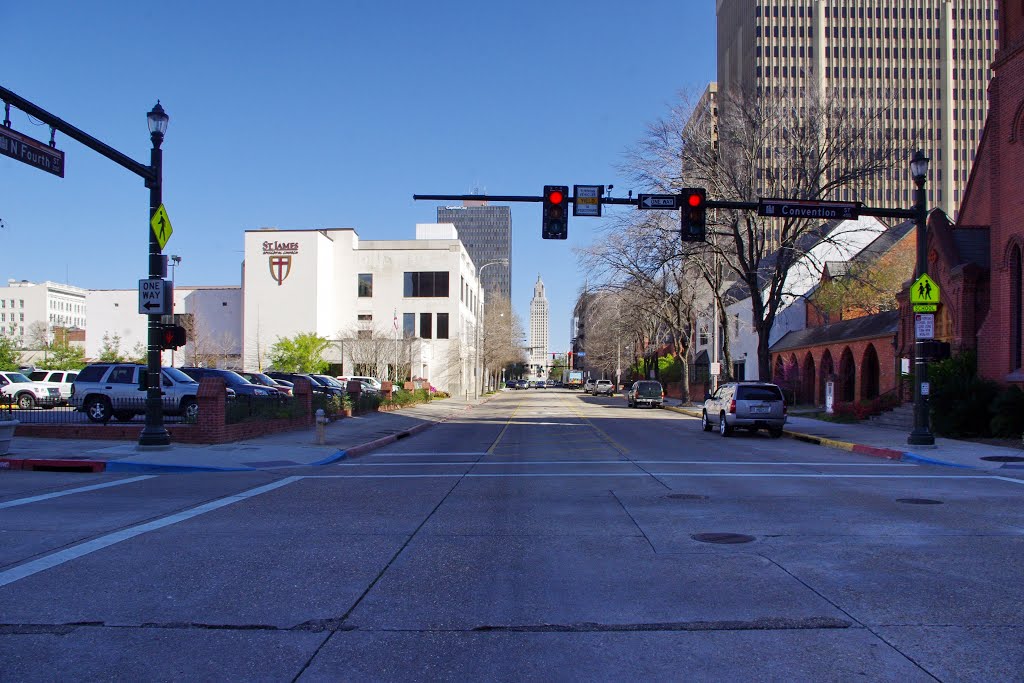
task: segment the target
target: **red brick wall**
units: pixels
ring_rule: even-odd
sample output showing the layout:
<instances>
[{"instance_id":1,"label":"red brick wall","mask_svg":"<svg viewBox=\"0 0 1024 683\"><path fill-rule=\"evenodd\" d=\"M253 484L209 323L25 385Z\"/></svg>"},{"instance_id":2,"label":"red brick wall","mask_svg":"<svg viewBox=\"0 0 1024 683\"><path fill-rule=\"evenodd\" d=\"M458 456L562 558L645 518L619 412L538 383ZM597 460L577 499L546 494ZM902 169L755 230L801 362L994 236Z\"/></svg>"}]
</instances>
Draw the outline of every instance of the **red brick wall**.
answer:
<instances>
[{"instance_id":1,"label":"red brick wall","mask_svg":"<svg viewBox=\"0 0 1024 683\"><path fill-rule=\"evenodd\" d=\"M797 403L823 405L825 401L822 363L827 351L831 354L836 384L836 401L840 401L843 394L843 388L839 377L841 360L845 349L849 348L853 356L855 369L854 401L865 400L866 376L864 365L865 355L869 346L873 347L878 359L878 395L884 394L897 389L898 378L892 335L876 338L788 350L772 354L772 367L774 368L778 359L782 359L784 363L790 363L795 355L798 371L794 382L797 394ZM808 355L814 360L814 379L811 383L806 372Z\"/></svg>"}]
</instances>

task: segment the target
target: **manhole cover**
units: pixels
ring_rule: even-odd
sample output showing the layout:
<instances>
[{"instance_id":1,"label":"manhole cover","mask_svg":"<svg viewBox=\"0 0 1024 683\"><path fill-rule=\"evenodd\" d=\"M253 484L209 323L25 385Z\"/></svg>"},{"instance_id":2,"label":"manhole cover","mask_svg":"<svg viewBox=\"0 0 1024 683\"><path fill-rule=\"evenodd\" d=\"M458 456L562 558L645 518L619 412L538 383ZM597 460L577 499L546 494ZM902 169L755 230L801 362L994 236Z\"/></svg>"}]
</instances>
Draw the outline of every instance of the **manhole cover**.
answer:
<instances>
[{"instance_id":1,"label":"manhole cover","mask_svg":"<svg viewBox=\"0 0 1024 683\"><path fill-rule=\"evenodd\" d=\"M1024 457L1016 456L985 456L980 459L993 462L1024 462Z\"/></svg>"},{"instance_id":2,"label":"manhole cover","mask_svg":"<svg viewBox=\"0 0 1024 683\"><path fill-rule=\"evenodd\" d=\"M755 537L747 535L734 533L703 533L691 535L692 539L702 542L720 544L735 544L746 543L754 541Z\"/></svg>"},{"instance_id":3,"label":"manhole cover","mask_svg":"<svg viewBox=\"0 0 1024 683\"><path fill-rule=\"evenodd\" d=\"M943 504L943 501L931 499L917 498L903 498L899 499L896 499L896 502L907 504L922 505L934 505Z\"/></svg>"},{"instance_id":4,"label":"manhole cover","mask_svg":"<svg viewBox=\"0 0 1024 683\"><path fill-rule=\"evenodd\" d=\"M698 494L678 493L674 493L670 494L667 494L666 498L674 500L706 500L707 496Z\"/></svg>"}]
</instances>

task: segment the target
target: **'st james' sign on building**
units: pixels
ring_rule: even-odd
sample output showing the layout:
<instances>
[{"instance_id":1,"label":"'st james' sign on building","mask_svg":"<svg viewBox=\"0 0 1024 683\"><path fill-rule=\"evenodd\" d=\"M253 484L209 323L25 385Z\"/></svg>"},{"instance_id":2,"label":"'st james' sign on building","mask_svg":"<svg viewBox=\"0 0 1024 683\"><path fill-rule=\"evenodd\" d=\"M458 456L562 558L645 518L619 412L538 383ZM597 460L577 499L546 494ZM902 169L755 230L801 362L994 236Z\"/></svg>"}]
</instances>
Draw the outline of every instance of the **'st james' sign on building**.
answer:
<instances>
[{"instance_id":1,"label":"'st james' sign on building","mask_svg":"<svg viewBox=\"0 0 1024 683\"><path fill-rule=\"evenodd\" d=\"M262 245L263 254L269 256L269 267L272 278L281 286L290 273L292 266L292 256L299 252L299 242L291 242L264 241Z\"/></svg>"},{"instance_id":2,"label":"'st james' sign on building","mask_svg":"<svg viewBox=\"0 0 1024 683\"><path fill-rule=\"evenodd\" d=\"M0 154L13 158L62 178L64 177L64 152L6 127L0 125Z\"/></svg>"}]
</instances>

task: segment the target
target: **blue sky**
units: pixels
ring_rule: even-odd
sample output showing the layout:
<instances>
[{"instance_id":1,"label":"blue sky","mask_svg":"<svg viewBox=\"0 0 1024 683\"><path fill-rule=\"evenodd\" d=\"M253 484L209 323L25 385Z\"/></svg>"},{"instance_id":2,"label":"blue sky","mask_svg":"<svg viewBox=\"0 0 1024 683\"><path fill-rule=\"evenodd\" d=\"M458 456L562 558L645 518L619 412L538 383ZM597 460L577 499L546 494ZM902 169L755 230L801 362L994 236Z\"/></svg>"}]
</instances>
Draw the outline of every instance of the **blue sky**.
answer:
<instances>
[{"instance_id":1,"label":"blue sky","mask_svg":"<svg viewBox=\"0 0 1024 683\"><path fill-rule=\"evenodd\" d=\"M182 256L178 285L239 284L244 230L264 226L290 228L355 227L363 239L410 239L416 222L434 222L437 202L413 202L412 194L463 194L477 188L491 194L539 195L544 184L614 184L616 197L632 188L616 169L626 151L682 89L699 91L715 77L715 4L707 0L470 3L365 1L272 3L186 0L168 3L110 2L5 3L0 84L139 161L148 164L149 144L145 115L159 97L171 118L164 147L164 197L175 231L165 251ZM148 194L141 179L60 133L56 145L67 153L64 180L0 156L0 279L55 280L89 288L133 288L146 271ZM551 350L566 350L572 304L584 279L571 249L591 242L602 220L571 218L567 242L540 240L540 204L513 204L513 305L526 322L533 283L539 273L546 283L551 313ZM49 128L33 124L23 112L11 110L14 130L47 141Z\"/></svg>"}]
</instances>

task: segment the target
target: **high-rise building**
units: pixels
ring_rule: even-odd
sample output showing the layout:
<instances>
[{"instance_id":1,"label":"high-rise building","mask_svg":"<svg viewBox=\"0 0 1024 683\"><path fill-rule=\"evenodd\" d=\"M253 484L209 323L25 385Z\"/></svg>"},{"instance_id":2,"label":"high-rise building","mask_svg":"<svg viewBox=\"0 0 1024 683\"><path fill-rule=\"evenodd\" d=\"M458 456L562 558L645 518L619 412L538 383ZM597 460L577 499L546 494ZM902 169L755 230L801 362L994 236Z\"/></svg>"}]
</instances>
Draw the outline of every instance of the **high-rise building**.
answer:
<instances>
[{"instance_id":1,"label":"high-rise building","mask_svg":"<svg viewBox=\"0 0 1024 683\"><path fill-rule=\"evenodd\" d=\"M738 91L757 96L801 97L807 92L830 94L864 107L868 119L876 111L883 111L885 127L895 132L906 145L924 149L931 159L928 182L929 202L953 215L964 192L986 116L990 69L998 39L996 0L717 0L718 85L723 96ZM907 168L897 168L884 177L874 178L860 190L846 190L836 200L860 200L875 206L909 206L913 201Z\"/></svg>"},{"instance_id":2,"label":"high-rise building","mask_svg":"<svg viewBox=\"0 0 1024 683\"><path fill-rule=\"evenodd\" d=\"M33 323L45 326L47 342L52 340L54 328L73 329L85 329L87 317L86 308L86 290L75 286L47 281L38 283L22 280L9 279L6 287L0 287L0 333L12 337L21 344L37 344L44 340L33 338L41 335L42 331L29 330Z\"/></svg>"},{"instance_id":3,"label":"high-rise building","mask_svg":"<svg viewBox=\"0 0 1024 683\"><path fill-rule=\"evenodd\" d=\"M548 301L545 295L545 287L539 275L534 287L534 295L530 304L530 365L540 368L540 372L544 372L549 364L548 348L549 340L549 314Z\"/></svg>"},{"instance_id":4,"label":"high-rise building","mask_svg":"<svg viewBox=\"0 0 1024 683\"><path fill-rule=\"evenodd\" d=\"M495 293L504 298L511 299L511 214L509 206L492 206L483 201L467 201L464 206L437 207L437 223L454 223L460 240L466 248L478 270L488 263L507 261L507 265L499 264L481 271L482 286L488 295Z\"/></svg>"}]
</instances>

